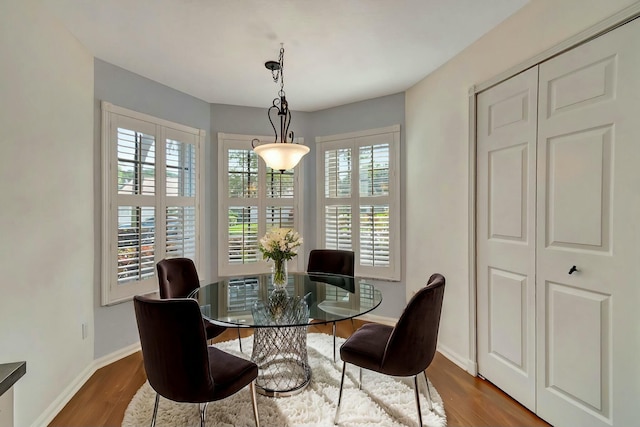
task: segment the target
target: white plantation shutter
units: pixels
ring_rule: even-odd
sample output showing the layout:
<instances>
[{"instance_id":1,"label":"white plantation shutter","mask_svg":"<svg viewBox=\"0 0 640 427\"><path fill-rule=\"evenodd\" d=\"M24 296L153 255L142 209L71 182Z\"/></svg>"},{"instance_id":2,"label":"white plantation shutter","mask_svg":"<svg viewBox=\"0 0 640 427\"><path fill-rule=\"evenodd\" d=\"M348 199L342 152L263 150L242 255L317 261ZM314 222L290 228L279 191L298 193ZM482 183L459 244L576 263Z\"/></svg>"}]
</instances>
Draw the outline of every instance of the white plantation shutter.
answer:
<instances>
[{"instance_id":1,"label":"white plantation shutter","mask_svg":"<svg viewBox=\"0 0 640 427\"><path fill-rule=\"evenodd\" d=\"M352 191L352 148L340 148L338 149L325 151L325 181L324 193L326 198L340 198L351 197Z\"/></svg>"},{"instance_id":2,"label":"white plantation shutter","mask_svg":"<svg viewBox=\"0 0 640 427\"><path fill-rule=\"evenodd\" d=\"M166 213L164 220L165 258L185 257L197 261L199 231L198 222L198 158L198 139L192 134L174 129L165 129L164 183L165 193L164 204Z\"/></svg>"},{"instance_id":3,"label":"white plantation shutter","mask_svg":"<svg viewBox=\"0 0 640 427\"><path fill-rule=\"evenodd\" d=\"M267 200L265 201L267 205L265 211L265 232L273 228L289 228L296 229L295 212L293 203L295 199L295 175L292 170L281 173L268 167L266 169L266 194Z\"/></svg>"},{"instance_id":4,"label":"white plantation shutter","mask_svg":"<svg viewBox=\"0 0 640 427\"><path fill-rule=\"evenodd\" d=\"M116 261L117 265L117 283L122 284L134 281L142 281L154 276L155 262L155 231L150 219L154 218L155 207L127 206L119 206L117 217L118 226L117 230L118 254Z\"/></svg>"},{"instance_id":5,"label":"white plantation shutter","mask_svg":"<svg viewBox=\"0 0 640 427\"><path fill-rule=\"evenodd\" d=\"M165 173L166 193L167 197L196 197L196 148L194 144L172 139L166 139L166 156ZM189 138L185 134L184 137Z\"/></svg>"},{"instance_id":6,"label":"white plantation shutter","mask_svg":"<svg viewBox=\"0 0 640 427\"><path fill-rule=\"evenodd\" d=\"M352 207L349 205L332 205L325 207L324 223L325 235L325 248L330 249L353 250L352 241L353 243L352 230Z\"/></svg>"},{"instance_id":7,"label":"white plantation shutter","mask_svg":"<svg viewBox=\"0 0 640 427\"><path fill-rule=\"evenodd\" d=\"M227 150L225 158L227 163L227 186L225 190L229 198L237 198L256 199L258 196L258 157L252 150L245 148L243 149L231 149Z\"/></svg>"},{"instance_id":8,"label":"white plantation shutter","mask_svg":"<svg viewBox=\"0 0 640 427\"><path fill-rule=\"evenodd\" d=\"M115 218L116 227L109 230L109 242L116 241L116 255L107 262L110 273L109 286L114 291L109 294L120 295L125 288L138 289L138 284L145 288L151 287L155 276L155 261L157 250L157 235L155 226L156 198L156 180L157 148L156 127L151 123L124 116L114 116L111 122L113 139L111 143L114 148L117 167L110 182L115 184L111 191L115 190L115 204L110 211Z\"/></svg>"},{"instance_id":9,"label":"white plantation shutter","mask_svg":"<svg viewBox=\"0 0 640 427\"><path fill-rule=\"evenodd\" d=\"M390 226L389 219L389 205L379 205L377 206L360 206L360 264L368 266L385 267L389 267L389 230Z\"/></svg>"},{"instance_id":10,"label":"white plantation shutter","mask_svg":"<svg viewBox=\"0 0 640 427\"><path fill-rule=\"evenodd\" d=\"M218 203L220 210L218 226L218 273L222 276L244 275L269 271L269 267L258 248L259 240L270 228L292 228L299 232L302 228L302 222L300 214L299 173L300 165L292 170L282 172L269 169L252 149L251 143L252 139L269 140L269 137L225 134L218 134L219 171L221 175L218 192ZM301 257L297 257L288 263L291 271L303 270Z\"/></svg>"},{"instance_id":11,"label":"white plantation shutter","mask_svg":"<svg viewBox=\"0 0 640 427\"><path fill-rule=\"evenodd\" d=\"M228 202L225 229L228 233L226 239L221 238L219 243L221 247L220 256L226 256L225 263L231 265L253 264L257 262L259 254L258 247L258 219L259 215L258 206L258 159L256 154L251 150L249 146L239 149L231 149L226 151L225 155L228 185L224 192L228 196L223 199Z\"/></svg>"},{"instance_id":12,"label":"white plantation shutter","mask_svg":"<svg viewBox=\"0 0 640 427\"><path fill-rule=\"evenodd\" d=\"M400 250L399 167L399 125L386 128L317 138L318 154L318 189L321 217L319 241L323 242L325 248L353 250L356 254L356 274L360 276L393 280L400 280L400 264L398 259Z\"/></svg>"},{"instance_id":13,"label":"white plantation shutter","mask_svg":"<svg viewBox=\"0 0 640 427\"><path fill-rule=\"evenodd\" d=\"M360 181L359 188L360 197L385 196L389 196L390 168L389 164L390 160L390 147L388 143L380 143L382 144L368 145L359 147L359 177Z\"/></svg>"},{"instance_id":14,"label":"white plantation shutter","mask_svg":"<svg viewBox=\"0 0 640 427\"><path fill-rule=\"evenodd\" d=\"M280 198L293 200L295 195L294 189L295 175L293 171L285 171L281 173L272 169L267 167L266 178L267 198L272 198L276 199Z\"/></svg>"},{"instance_id":15,"label":"white plantation shutter","mask_svg":"<svg viewBox=\"0 0 640 427\"><path fill-rule=\"evenodd\" d=\"M227 245L228 263L233 264L244 264L257 262L259 257L257 228L258 230L258 208L255 206L242 207L244 206L233 206L229 208L228 234Z\"/></svg>"},{"instance_id":16,"label":"white plantation shutter","mask_svg":"<svg viewBox=\"0 0 640 427\"><path fill-rule=\"evenodd\" d=\"M367 140L367 145L359 145L359 175L360 213L360 264L364 266L379 267L388 267L390 262L390 243L389 239L390 221L389 191L390 179L390 146L384 137L372 137ZM377 203L369 206L368 203Z\"/></svg>"},{"instance_id":17,"label":"white plantation shutter","mask_svg":"<svg viewBox=\"0 0 640 427\"><path fill-rule=\"evenodd\" d=\"M352 205L348 204L352 195L352 181L353 164L351 147L344 148L328 149L324 152L324 192L326 203L324 213L324 242L325 248L331 249L352 250Z\"/></svg>"},{"instance_id":18,"label":"white plantation shutter","mask_svg":"<svg viewBox=\"0 0 640 427\"><path fill-rule=\"evenodd\" d=\"M267 206L265 219L266 223L266 231L267 231L273 228L291 228L295 229L294 210L292 206Z\"/></svg>"},{"instance_id":19,"label":"white plantation shutter","mask_svg":"<svg viewBox=\"0 0 640 427\"><path fill-rule=\"evenodd\" d=\"M166 249L165 258L171 258L183 257L195 260L197 251L197 241L196 210L195 206L169 206L166 210L166 227L165 231L166 239Z\"/></svg>"},{"instance_id":20,"label":"white plantation shutter","mask_svg":"<svg viewBox=\"0 0 640 427\"><path fill-rule=\"evenodd\" d=\"M122 127L117 127L116 147L118 166L118 194L141 195L155 195L155 137L144 133L141 129L148 127L143 123L138 124L130 123L122 120L124 126L141 130L129 129Z\"/></svg>"},{"instance_id":21,"label":"white plantation shutter","mask_svg":"<svg viewBox=\"0 0 640 427\"><path fill-rule=\"evenodd\" d=\"M172 123L103 102L102 132L103 144L103 203L105 213L103 221L102 304L106 305L129 299L134 295L148 293L157 290L156 263L166 257L189 257L198 265L199 257L199 148L204 136L203 131Z\"/></svg>"}]
</instances>

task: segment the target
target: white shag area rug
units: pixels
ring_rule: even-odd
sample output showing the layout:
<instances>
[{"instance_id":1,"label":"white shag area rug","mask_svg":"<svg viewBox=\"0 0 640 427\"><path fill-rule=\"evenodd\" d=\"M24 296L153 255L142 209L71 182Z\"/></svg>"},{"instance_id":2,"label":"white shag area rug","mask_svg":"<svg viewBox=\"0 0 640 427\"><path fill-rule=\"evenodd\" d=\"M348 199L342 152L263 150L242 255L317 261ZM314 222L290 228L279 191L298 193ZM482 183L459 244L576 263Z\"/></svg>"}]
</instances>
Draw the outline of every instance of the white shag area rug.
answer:
<instances>
[{"instance_id":1,"label":"white shag area rug","mask_svg":"<svg viewBox=\"0 0 640 427\"><path fill-rule=\"evenodd\" d=\"M337 403L342 365L342 361L333 362L333 337L327 334L309 333L307 339L308 355L312 373L311 382L304 391L294 396L275 398L258 395L257 404L261 427L279 426L332 426ZM358 368L347 363L339 424L344 427L353 426L418 426L418 421L412 378L390 377L363 369L363 390L358 389ZM209 403L206 412L206 427L223 426L255 426L249 391L247 386L234 395L222 400ZM174 402L160 397L156 426L199 426L199 405ZM122 427L150 426L153 411L155 392L146 381L132 399L125 413ZM421 374L419 381L423 425L430 427L446 427L446 419L442 399L430 382L430 387L434 411L429 410L424 379ZM215 344L218 348L241 357L250 358L254 337L246 337L242 343L244 353L239 353L237 340ZM343 343L345 339L337 338L337 348Z\"/></svg>"}]
</instances>

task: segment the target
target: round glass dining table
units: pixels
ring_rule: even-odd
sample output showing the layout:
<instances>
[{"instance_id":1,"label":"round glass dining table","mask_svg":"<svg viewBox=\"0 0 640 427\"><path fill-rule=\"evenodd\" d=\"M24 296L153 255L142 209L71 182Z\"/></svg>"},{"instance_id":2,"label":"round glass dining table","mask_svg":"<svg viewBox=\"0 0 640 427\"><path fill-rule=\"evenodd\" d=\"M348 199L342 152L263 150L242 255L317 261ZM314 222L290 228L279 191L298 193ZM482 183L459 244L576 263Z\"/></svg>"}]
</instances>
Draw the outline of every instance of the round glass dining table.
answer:
<instances>
[{"instance_id":1,"label":"round glass dining table","mask_svg":"<svg viewBox=\"0 0 640 427\"><path fill-rule=\"evenodd\" d=\"M381 292L365 280L354 277L319 273L289 273L286 288L274 288L271 274L261 274L227 278L214 283L203 285L188 296L198 300L203 316L209 321L231 328L254 328L251 360L258 364L259 370L256 386L258 393L269 396L287 396L301 392L309 383L311 376L306 347L307 329L310 324L334 323L334 348L335 344L335 322L360 316L373 310L380 305L382 298Z\"/></svg>"}]
</instances>

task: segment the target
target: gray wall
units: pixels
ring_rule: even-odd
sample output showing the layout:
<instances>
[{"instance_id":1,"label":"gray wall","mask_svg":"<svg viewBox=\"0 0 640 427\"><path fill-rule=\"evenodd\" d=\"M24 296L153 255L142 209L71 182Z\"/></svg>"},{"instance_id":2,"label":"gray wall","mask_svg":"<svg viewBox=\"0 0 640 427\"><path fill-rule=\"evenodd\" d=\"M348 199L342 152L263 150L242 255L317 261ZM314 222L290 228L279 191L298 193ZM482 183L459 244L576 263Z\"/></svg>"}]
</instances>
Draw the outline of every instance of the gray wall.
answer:
<instances>
[{"instance_id":1,"label":"gray wall","mask_svg":"<svg viewBox=\"0 0 640 427\"><path fill-rule=\"evenodd\" d=\"M400 93L309 113L292 112L292 129L297 137L302 137L311 150L304 158L301 164L304 176L304 188L303 192L305 224L303 232L305 247L304 259L306 260L311 249L318 246L316 238L317 209L316 188L316 156L315 141L316 137L384 127L401 124L401 165L405 163L404 136L404 93ZM217 150L215 146L218 132L257 135L271 135L273 131L268 121L266 111L269 103L265 101L265 108L259 108L212 104L211 109L211 118L213 149L209 159L210 171L217 171ZM406 304L406 287L404 282L373 281L383 293L383 303L372 314L385 317L397 318ZM215 204L217 197L217 181L215 173L211 177L212 189L206 193L210 196L211 207L210 211L212 231L208 237L216 235L217 211ZM405 237L404 204L405 178L401 167L401 231L403 242ZM211 273L214 279L217 275L217 267L214 262ZM213 243L211 249L214 261L217 254L217 249ZM401 259L405 258L402 252Z\"/></svg>"},{"instance_id":2,"label":"gray wall","mask_svg":"<svg viewBox=\"0 0 640 427\"><path fill-rule=\"evenodd\" d=\"M101 114L100 101L107 101L119 106L167 120L205 130L207 134L204 149L206 158L211 150L210 119L210 104L95 58L94 64L94 137L95 149L94 168L96 172L94 185L96 197L95 206L95 249L94 312L95 338L94 355L96 359L135 343L139 340L133 309L132 300L106 307L100 306L101 292L101 231L102 196L100 187L101 175L100 142L101 122ZM205 244L204 249L205 260L211 256L210 246ZM205 235L209 236L215 229L210 229L210 223L205 222Z\"/></svg>"},{"instance_id":3,"label":"gray wall","mask_svg":"<svg viewBox=\"0 0 640 427\"><path fill-rule=\"evenodd\" d=\"M100 101L104 100L120 106L182 124L206 130L204 177L205 190L203 220L204 241L203 280L217 279L217 217L218 167L217 136L218 132L255 135L272 135L272 129L267 118L266 111L270 100L265 100L265 108L259 108L214 104L210 104L100 60L96 59L94 64L95 74L94 134L96 147L94 165L96 171L100 171ZM316 246L315 137L401 124L401 159L404 154L404 93L379 98L311 113L292 112L292 127L297 137L304 137L304 144L311 146L311 151L303 160L304 186L303 190L305 223L302 233L305 239L306 252L303 256L307 258L310 249ZM95 249L96 257L94 304L95 340L95 359L99 358L136 343L138 337L132 305L130 301L106 307L100 305L100 274L101 252L100 241L97 237ZM375 283L383 291L383 304L372 314L394 318L398 316L405 304L405 284L401 282L379 282ZM94 185L96 196L95 221L96 236L100 236L101 211L100 173L96 173ZM402 235L404 236L404 220L402 220ZM404 176L400 182L404 189Z\"/></svg>"},{"instance_id":4,"label":"gray wall","mask_svg":"<svg viewBox=\"0 0 640 427\"><path fill-rule=\"evenodd\" d=\"M218 211L217 207L218 183L217 177L218 163L217 136L218 132L225 133L252 135L273 135L273 130L267 116L267 109L270 105L270 100L265 100L265 108L261 108L216 104L211 104L211 134L213 148L207 161L209 165L211 187L207 192L210 204L210 223L213 231L207 236L212 238L211 244L212 260L217 260L217 231ZM290 130L294 131L296 137L303 137L305 145L309 145L310 140L307 135L307 131L312 113L292 112L292 125ZM309 228L309 222L305 220L305 229L301 231L305 244L309 243L306 237L316 230ZM217 278L217 262L211 262L211 278ZM309 162L306 155L301 164L306 169ZM308 192L305 187L303 196L308 199ZM309 180L305 178L305 184Z\"/></svg>"},{"instance_id":5,"label":"gray wall","mask_svg":"<svg viewBox=\"0 0 640 427\"><path fill-rule=\"evenodd\" d=\"M306 168L308 191L305 195L305 210L308 224L315 226L317 219L315 181L315 168L316 162L315 137L379 128L399 124L401 128L400 135L400 185L401 237L402 241L400 258L402 263L402 282L372 281L383 293L383 303L371 314L384 317L397 318L406 304L405 264L405 213L406 177L404 165L406 164L405 153L405 93L400 93L314 112L311 120L309 132L313 137L304 141L312 147L310 155L311 159L306 160Z\"/></svg>"}]
</instances>

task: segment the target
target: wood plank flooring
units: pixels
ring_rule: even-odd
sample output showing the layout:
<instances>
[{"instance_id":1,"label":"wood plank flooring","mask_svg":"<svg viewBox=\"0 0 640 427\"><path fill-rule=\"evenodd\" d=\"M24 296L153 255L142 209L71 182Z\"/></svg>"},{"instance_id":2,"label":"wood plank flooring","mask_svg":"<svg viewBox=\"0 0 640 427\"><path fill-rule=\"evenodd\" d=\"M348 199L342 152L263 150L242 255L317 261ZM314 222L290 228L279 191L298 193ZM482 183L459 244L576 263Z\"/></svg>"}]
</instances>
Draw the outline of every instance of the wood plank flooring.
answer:
<instances>
[{"instance_id":1,"label":"wood plank flooring","mask_svg":"<svg viewBox=\"0 0 640 427\"><path fill-rule=\"evenodd\" d=\"M472 376L438 353L427 371L427 375L443 399L447 418L447 425L451 427L462 426L489 426L496 427L547 426L549 425L487 381ZM112 364L97 370L48 426L53 427L95 427L120 426L127 406L136 392L146 380L141 353L137 352ZM353 323L349 321L339 322L337 328L337 336L347 337L364 322L355 319ZM228 330L214 341L220 341L237 339L236 330ZM310 328L310 332L322 332L331 334L331 325L315 325ZM244 336L251 335L247 331Z\"/></svg>"}]
</instances>

